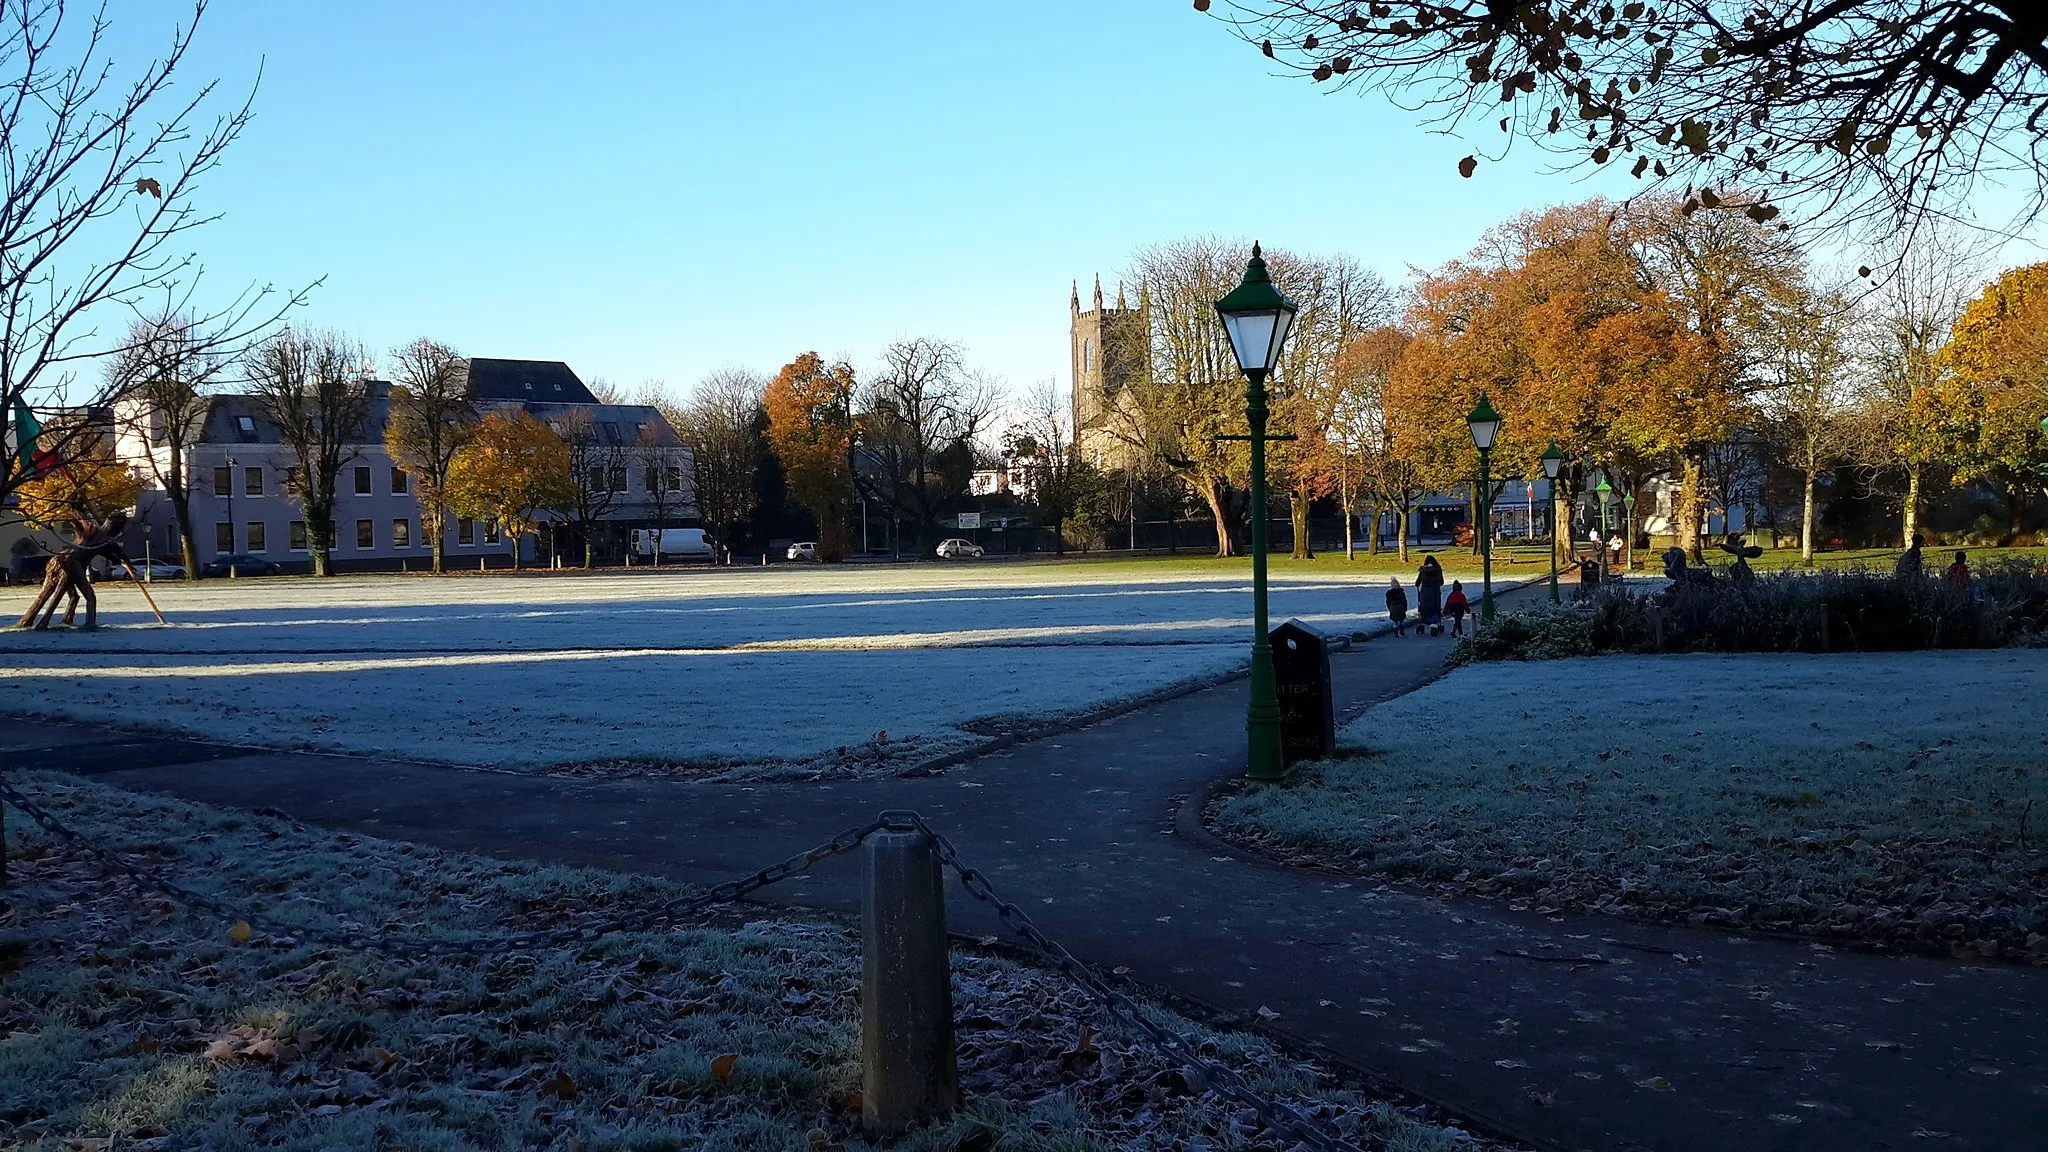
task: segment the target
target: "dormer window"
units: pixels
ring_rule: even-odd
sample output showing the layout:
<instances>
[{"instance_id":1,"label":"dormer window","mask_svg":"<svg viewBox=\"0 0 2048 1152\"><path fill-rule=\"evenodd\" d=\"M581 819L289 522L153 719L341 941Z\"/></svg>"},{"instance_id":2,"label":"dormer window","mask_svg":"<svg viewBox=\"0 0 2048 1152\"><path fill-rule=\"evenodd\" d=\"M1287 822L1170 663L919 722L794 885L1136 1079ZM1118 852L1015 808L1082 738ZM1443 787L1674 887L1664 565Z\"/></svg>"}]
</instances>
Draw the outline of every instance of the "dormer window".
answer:
<instances>
[{"instance_id":1,"label":"dormer window","mask_svg":"<svg viewBox=\"0 0 2048 1152\"><path fill-rule=\"evenodd\" d=\"M557 382L553 384L553 391L558 393L562 391L561 383Z\"/></svg>"},{"instance_id":2,"label":"dormer window","mask_svg":"<svg viewBox=\"0 0 2048 1152\"><path fill-rule=\"evenodd\" d=\"M246 415L237 417L236 424L241 437L245 441L253 443L256 439L256 429L253 417Z\"/></svg>"}]
</instances>

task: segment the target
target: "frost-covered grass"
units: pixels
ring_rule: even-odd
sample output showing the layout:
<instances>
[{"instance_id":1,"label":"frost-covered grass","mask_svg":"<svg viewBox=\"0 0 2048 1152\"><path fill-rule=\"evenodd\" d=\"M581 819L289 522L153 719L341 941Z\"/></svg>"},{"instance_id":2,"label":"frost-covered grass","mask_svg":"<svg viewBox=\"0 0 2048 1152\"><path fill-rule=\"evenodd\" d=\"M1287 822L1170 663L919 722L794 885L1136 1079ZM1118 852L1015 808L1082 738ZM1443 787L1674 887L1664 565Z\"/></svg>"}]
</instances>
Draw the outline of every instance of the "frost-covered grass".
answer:
<instances>
[{"instance_id":1,"label":"frost-covered grass","mask_svg":"<svg viewBox=\"0 0 2048 1152\"><path fill-rule=\"evenodd\" d=\"M878 750L896 762L954 750L971 741L973 720L1066 717L1242 664L1250 605L1247 572L1093 572L1083 565L989 565L641 571L629 574L241 580L155 586L170 627L154 626L131 588L105 585L102 632L0 633L0 662L10 689L0 706L12 711L168 728L203 737L270 746L401 755L468 764L536 768L603 761L815 771L846 760L839 749ZM1381 616L1380 592L1354 574L1276 579L1273 610L1342 633ZM28 590L0 590L0 615Z\"/></svg>"},{"instance_id":2,"label":"frost-covered grass","mask_svg":"<svg viewBox=\"0 0 2048 1152\"><path fill-rule=\"evenodd\" d=\"M255 933L238 944L232 925L182 908L10 814L11 885L0 919L0 1146L38 1152L86 1148L243 1150L593 1148L825 1149L866 1146L858 1129L858 939L841 925L779 918L613 936L555 951L500 948L478 957L392 959ZM142 797L50 774L19 782L95 843L281 924L361 928L415 939L587 924L686 894L653 878L518 864L303 828L283 821ZM1179 1073L1118 1035L1089 1036L1095 1018L1071 983L991 956L955 955L955 997L965 1110L895 1146L913 1149L1239 1146L1272 1140L1218 1098L1191 1090ZM1421 1151L1465 1146L1463 1134L1422 1112L1364 1098L1252 1036L1214 1032L1157 1009L1155 1016L1249 1076L1260 1089L1319 1113L1368 1147Z\"/></svg>"},{"instance_id":3,"label":"frost-covered grass","mask_svg":"<svg viewBox=\"0 0 2048 1152\"><path fill-rule=\"evenodd\" d=\"M1280 785L1248 788L1227 798L1214 817L1220 831L1319 865L1409 878L1550 909L1586 908L1703 923L1746 925L1978 956L2048 957L2048 735L2036 686L2048 672L2048 653L2038 649L1828 656L1616 657L1472 666L1367 713L1339 736L1349 753Z\"/></svg>"}]
</instances>

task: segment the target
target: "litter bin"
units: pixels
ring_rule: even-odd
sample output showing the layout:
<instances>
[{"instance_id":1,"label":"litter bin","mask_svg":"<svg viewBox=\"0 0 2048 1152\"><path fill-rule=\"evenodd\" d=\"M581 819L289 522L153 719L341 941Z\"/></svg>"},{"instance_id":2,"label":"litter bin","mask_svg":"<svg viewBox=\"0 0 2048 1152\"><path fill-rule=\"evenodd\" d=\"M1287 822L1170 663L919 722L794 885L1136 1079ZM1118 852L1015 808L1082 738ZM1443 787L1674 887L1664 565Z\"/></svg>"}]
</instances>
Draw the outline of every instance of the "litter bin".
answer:
<instances>
[{"instance_id":1,"label":"litter bin","mask_svg":"<svg viewBox=\"0 0 2048 1152\"><path fill-rule=\"evenodd\" d=\"M1335 750L1334 714L1329 659L1329 639L1323 632L1292 618L1269 633L1280 713L1284 765L1290 766L1300 761L1326 759Z\"/></svg>"}]
</instances>

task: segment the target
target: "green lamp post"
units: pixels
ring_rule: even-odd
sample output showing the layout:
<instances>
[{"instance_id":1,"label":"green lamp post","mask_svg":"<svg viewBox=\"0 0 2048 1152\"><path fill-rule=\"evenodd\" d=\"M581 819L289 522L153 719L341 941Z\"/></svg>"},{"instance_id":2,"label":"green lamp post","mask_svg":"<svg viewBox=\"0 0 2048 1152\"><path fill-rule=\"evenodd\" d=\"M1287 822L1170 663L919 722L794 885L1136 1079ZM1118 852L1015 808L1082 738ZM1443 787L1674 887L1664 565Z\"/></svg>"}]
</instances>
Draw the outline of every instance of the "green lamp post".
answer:
<instances>
[{"instance_id":1,"label":"green lamp post","mask_svg":"<svg viewBox=\"0 0 2048 1152\"><path fill-rule=\"evenodd\" d=\"M1268 494L1264 454L1268 413L1265 381L1275 368L1299 307L1273 284L1256 242L1241 284L1215 304L1239 366L1248 381L1246 396L1250 451L1251 489L1250 493L1254 615L1254 631L1247 724L1248 745L1247 776L1257 779L1278 779L1284 772L1279 709L1268 629L1267 582Z\"/></svg>"},{"instance_id":2,"label":"green lamp post","mask_svg":"<svg viewBox=\"0 0 2048 1152\"><path fill-rule=\"evenodd\" d=\"M1556 530L1557 516L1557 482L1565 457L1552 439L1540 459L1548 484L1548 494L1551 543L1550 554L1549 595L1552 603L1558 603L1560 599L1558 584L1558 559L1561 542L1558 538Z\"/></svg>"},{"instance_id":3,"label":"green lamp post","mask_svg":"<svg viewBox=\"0 0 2048 1152\"><path fill-rule=\"evenodd\" d=\"M1490 456L1502 424L1502 416L1492 408L1486 395L1482 392L1477 405L1468 417L1468 428L1479 454L1480 522L1475 527L1481 534L1482 572L1482 598L1480 620L1493 620L1495 612L1491 580L1491 515Z\"/></svg>"},{"instance_id":4,"label":"green lamp post","mask_svg":"<svg viewBox=\"0 0 2048 1152\"><path fill-rule=\"evenodd\" d=\"M1635 493L1632 488L1624 491L1622 498L1624 509L1623 515L1624 527L1623 563L1625 570L1633 570L1633 555L1634 527L1633 508L1636 501Z\"/></svg>"}]
</instances>

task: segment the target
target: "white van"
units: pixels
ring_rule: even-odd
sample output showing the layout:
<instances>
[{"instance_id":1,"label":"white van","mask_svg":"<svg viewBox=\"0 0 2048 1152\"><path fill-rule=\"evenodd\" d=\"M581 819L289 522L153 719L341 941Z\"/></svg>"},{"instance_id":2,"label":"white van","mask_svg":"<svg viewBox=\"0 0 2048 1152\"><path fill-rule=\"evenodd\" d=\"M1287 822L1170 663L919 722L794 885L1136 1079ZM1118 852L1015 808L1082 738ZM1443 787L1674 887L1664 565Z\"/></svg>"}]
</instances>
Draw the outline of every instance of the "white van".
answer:
<instances>
[{"instance_id":1,"label":"white van","mask_svg":"<svg viewBox=\"0 0 2048 1152\"><path fill-rule=\"evenodd\" d=\"M663 559L688 558L709 558L714 554L702 528L667 528L659 530L659 548ZM635 556L649 560L653 559L657 543L657 529L634 529L631 535L631 545Z\"/></svg>"}]
</instances>

